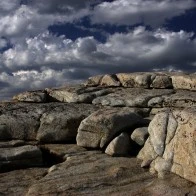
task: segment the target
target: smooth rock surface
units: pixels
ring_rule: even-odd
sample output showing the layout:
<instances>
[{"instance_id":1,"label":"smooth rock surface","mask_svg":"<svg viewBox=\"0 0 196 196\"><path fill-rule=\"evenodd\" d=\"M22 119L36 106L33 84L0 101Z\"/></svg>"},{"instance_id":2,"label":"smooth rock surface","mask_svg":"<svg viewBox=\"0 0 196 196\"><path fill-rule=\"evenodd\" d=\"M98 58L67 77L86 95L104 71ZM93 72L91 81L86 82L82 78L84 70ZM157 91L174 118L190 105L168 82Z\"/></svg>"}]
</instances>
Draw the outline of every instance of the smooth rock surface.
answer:
<instances>
[{"instance_id":1,"label":"smooth rock surface","mask_svg":"<svg viewBox=\"0 0 196 196\"><path fill-rule=\"evenodd\" d=\"M137 114L133 112L135 110L128 108L124 107L126 108L114 108L102 109L95 112L82 121L79 127L77 136L76 141L77 139L77 145L85 147L98 148L102 148L111 142L112 139L118 134L122 133L125 129L144 124L145 123L142 117Z\"/></svg>"},{"instance_id":2,"label":"smooth rock surface","mask_svg":"<svg viewBox=\"0 0 196 196\"><path fill-rule=\"evenodd\" d=\"M131 139L137 143L138 144L142 146L143 146L148 137L149 133L148 135L148 127L142 127L135 129L131 135Z\"/></svg>"}]
</instances>

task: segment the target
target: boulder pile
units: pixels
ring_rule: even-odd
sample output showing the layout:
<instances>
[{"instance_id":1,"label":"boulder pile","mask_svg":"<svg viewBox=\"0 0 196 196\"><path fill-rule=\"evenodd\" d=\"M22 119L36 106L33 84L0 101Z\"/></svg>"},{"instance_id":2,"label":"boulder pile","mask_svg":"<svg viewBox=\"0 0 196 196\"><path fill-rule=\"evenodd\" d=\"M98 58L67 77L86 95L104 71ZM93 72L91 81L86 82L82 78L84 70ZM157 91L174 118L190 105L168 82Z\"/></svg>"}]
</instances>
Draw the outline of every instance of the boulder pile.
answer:
<instances>
[{"instance_id":1,"label":"boulder pile","mask_svg":"<svg viewBox=\"0 0 196 196\"><path fill-rule=\"evenodd\" d=\"M12 101L0 103L0 192L4 195L120 195L184 195L188 194L196 195L196 74L151 72L153 73L125 73L95 76L90 78L82 84L65 86L58 88L49 88L42 90L25 92L14 96ZM10 181L10 185L6 180Z\"/></svg>"}]
</instances>

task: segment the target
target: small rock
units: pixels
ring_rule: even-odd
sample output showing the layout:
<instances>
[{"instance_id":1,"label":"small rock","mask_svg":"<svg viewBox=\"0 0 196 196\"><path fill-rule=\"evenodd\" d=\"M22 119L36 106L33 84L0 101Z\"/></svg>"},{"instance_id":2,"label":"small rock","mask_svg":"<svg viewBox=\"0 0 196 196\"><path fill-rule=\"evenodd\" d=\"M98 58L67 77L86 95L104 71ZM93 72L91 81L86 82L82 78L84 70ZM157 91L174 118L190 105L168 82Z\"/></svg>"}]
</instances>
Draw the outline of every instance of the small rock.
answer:
<instances>
[{"instance_id":1,"label":"small rock","mask_svg":"<svg viewBox=\"0 0 196 196\"><path fill-rule=\"evenodd\" d=\"M131 148L131 144L129 135L125 132L122 133L111 141L109 145L107 147L105 151L105 153L110 155L113 156L124 156L128 155L128 152L129 154Z\"/></svg>"},{"instance_id":2,"label":"small rock","mask_svg":"<svg viewBox=\"0 0 196 196\"><path fill-rule=\"evenodd\" d=\"M151 84L151 87L154 88L159 88L164 89L171 88L173 87L171 78L169 76L165 75L157 75Z\"/></svg>"},{"instance_id":3,"label":"small rock","mask_svg":"<svg viewBox=\"0 0 196 196\"><path fill-rule=\"evenodd\" d=\"M153 74L147 73L119 73L121 74L117 74L117 78L118 78L123 87L132 87L130 88L136 87L149 88L151 79L151 75Z\"/></svg>"},{"instance_id":4,"label":"small rock","mask_svg":"<svg viewBox=\"0 0 196 196\"><path fill-rule=\"evenodd\" d=\"M120 86L120 83L117 78L116 75L104 75L101 81L100 85L103 86L110 86L108 87L113 86L115 87Z\"/></svg>"},{"instance_id":5,"label":"small rock","mask_svg":"<svg viewBox=\"0 0 196 196\"><path fill-rule=\"evenodd\" d=\"M101 75L96 75L98 76L94 76L89 78L88 79L85 83L84 81L84 86L90 87L99 86L101 82L101 79L104 77Z\"/></svg>"},{"instance_id":6,"label":"small rock","mask_svg":"<svg viewBox=\"0 0 196 196\"><path fill-rule=\"evenodd\" d=\"M148 133L148 127L141 127L136 129L135 129L131 135L131 139L141 146L144 145L145 141L146 141L149 134Z\"/></svg>"}]
</instances>

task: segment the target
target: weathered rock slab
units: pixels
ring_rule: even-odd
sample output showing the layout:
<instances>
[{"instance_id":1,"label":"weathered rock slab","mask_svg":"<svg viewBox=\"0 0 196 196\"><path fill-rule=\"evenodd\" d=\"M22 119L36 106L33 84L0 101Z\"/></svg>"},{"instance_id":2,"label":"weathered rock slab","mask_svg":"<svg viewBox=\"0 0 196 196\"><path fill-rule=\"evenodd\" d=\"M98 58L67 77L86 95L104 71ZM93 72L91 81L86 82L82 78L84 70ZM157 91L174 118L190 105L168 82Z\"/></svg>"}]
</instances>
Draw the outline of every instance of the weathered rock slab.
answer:
<instances>
[{"instance_id":1,"label":"weathered rock slab","mask_svg":"<svg viewBox=\"0 0 196 196\"><path fill-rule=\"evenodd\" d=\"M148 103L151 99L159 97L160 98L165 95L170 95L175 91L168 89L156 89L148 90L150 89L132 88L117 88L113 89L113 92L107 95L95 98L92 103L96 105L99 104L106 106L118 106L138 107L142 108L149 107L149 105Z\"/></svg>"},{"instance_id":2,"label":"weathered rock slab","mask_svg":"<svg viewBox=\"0 0 196 196\"><path fill-rule=\"evenodd\" d=\"M77 85L73 86L67 86L59 88L50 89L46 89L47 92L49 96L53 101L57 101L71 103L92 103L92 100L97 97L110 93L110 90L99 87L88 87Z\"/></svg>"},{"instance_id":3,"label":"weathered rock slab","mask_svg":"<svg viewBox=\"0 0 196 196\"><path fill-rule=\"evenodd\" d=\"M0 148L0 170L3 171L4 169L7 170L11 170L24 167L40 166L43 165L42 154L39 148L35 146L27 145L25 146L16 147L10 148Z\"/></svg>"},{"instance_id":4,"label":"weathered rock slab","mask_svg":"<svg viewBox=\"0 0 196 196\"><path fill-rule=\"evenodd\" d=\"M26 195L30 186L35 183L42 178L47 174L47 169L45 168L30 168L28 169L24 169L16 170L4 173L0 173L0 195L3 196L21 196Z\"/></svg>"},{"instance_id":5,"label":"weathered rock slab","mask_svg":"<svg viewBox=\"0 0 196 196\"><path fill-rule=\"evenodd\" d=\"M145 122L142 117L135 113L134 114L134 109L128 108L124 107L126 108L113 108L101 109L93 113L88 117L82 121L79 127L77 136L76 141L77 139L77 145L85 147L98 148L102 148L111 142L111 141L116 135L121 133L126 129L135 126L144 124Z\"/></svg>"},{"instance_id":6,"label":"weathered rock slab","mask_svg":"<svg viewBox=\"0 0 196 196\"><path fill-rule=\"evenodd\" d=\"M52 110L47 111L49 112L44 113L40 119L40 126L38 130L36 140L37 140L43 143L65 142L66 141L75 141L77 133L78 128L82 120L89 116L92 113L98 109L98 107L94 107L93 105L85 104L64 104L60 106L62 107L57 107Z\"/></svg>"}]
</instances>

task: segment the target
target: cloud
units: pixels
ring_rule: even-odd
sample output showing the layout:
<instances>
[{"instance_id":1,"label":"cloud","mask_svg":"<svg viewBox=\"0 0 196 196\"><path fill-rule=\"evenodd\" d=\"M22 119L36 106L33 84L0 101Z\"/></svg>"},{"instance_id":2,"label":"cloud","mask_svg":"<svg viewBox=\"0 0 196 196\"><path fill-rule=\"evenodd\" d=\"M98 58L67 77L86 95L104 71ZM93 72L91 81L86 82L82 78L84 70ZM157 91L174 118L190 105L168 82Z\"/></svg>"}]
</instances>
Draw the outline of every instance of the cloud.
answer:
<instances>
[{"instance_id":1,"label":"cloud","mask_svg":"<svg viewBox=\"0 0 196 196\"><path fill-rule=\"evenodd\" d=\"M186 10L196 7L196 2L193 0L116 0L112 2L104 2L96 6L94 11L92 14L92 22L95 23L101 24L105 23L115 25L132 25L136 24L141 23L155 27L160 26L167 21L166 20L176 16L184 14Z\"/></svg>"},{"instance_id":2,"label":"cloud","mask_svg":"<svg viewBox=\"0 0 196 196\"><path fill-rule=\"evenodd\" d=\"M43 68L43 70L39 72L39 71L34 70L30 71L21 71L13 72L13 74L8 74L4 72L0 74L0 100L5 100L20 92L23 92L27 90L34 90L43 89L47 87L51 87L60 86L64 84L74 83L74 81L69 79L76 76L77 74L77 78L80 74L80 76L78 79L78 83L79 81L80 83L82 78L81 75L85 74L83 75L86 77L90 76L86 74L83 70L65 69L60 71L56 71L51 69L46 68L48 69ZM75 82L77 81L76 79Z\"/></svg>"},{"instance_id":3,"label":"cloud","mask_svg":"<svg viewBox=\"0 0 196 196\"><path fill-rule=\"evenodd\" d=\"M3 15L8 14L13 11L17 9L20 5L20 0L9 0L3 1L4 0L0 1L0 15Z\"/></svg>"},{"instance_id":4,"label":"cloud","mask_svg":"<svg viewBox=\"0 0 196 196\"><path fill-rule=\"evenodd\" d=\"M142 26L132 29L128 29L127 32L110 34L108 32L104 43L97 40L92 36L80 37L74 40L68 39L66 35L58 36L53 34L48 31L48 27L54 24L71 23L81 19L85 16L91 17L91 21L98 24L107 23L114 25L130 25L143 22L152 26L158 26L164 23L166 19L182 14L188 9L193 8L196 3L192 0L166 0L162 1L154 0L118 0L109 2L77 0L70 1L52 0L32 0L25 0L22 5L20 0L9 0L0 2L0 99L12 96L12 95L25 90L41 89L52 86L59 86L66 83L78 82L92 75L108 73L136 71L166 70L187 71L196 71L196 41L194 34L186 31L173 32L160 28L151 31ZM100 25L91 25L89 31L100 31ZM85 25L81 23L77 23L81 29L86 29Z\"/></svg>"},{"instance_id":5,"label":"cloud","mask_svg":"<svg viewBox=\"0 0 196 196\"><path fill-rule=\"evenodd\" d=\"M8 44L6 39L0 38L0 50L6 47L7 45Z\"/></svg>"},{"instance_id":6,"label":"cloud","mask_svg":"<svg viewBox=\"0 0 196 196\"><path fill-rule=\"evenodd\" d=\"M175 32L168 31L161 29L150 31L141 26L126 33L117 33L110 35L105 43L100 43L92 37L79 38L73 41L63 36L58 37L47 32L33 38L29 38L12 48L4 52L1 57L1 62L4 67L12 72L20 70L41 70L44 66L55 70L59 70L72 68L81 69L85 68L94 69L100 69L100 71L111 69L113 71L121 69L140 70L142 69L149 70L156 66L161 68L171 65L179 69L195 69L193 65L196 60L195 54L196 52L196 40L192 38L194 34L183 31Z\"/></svg>"}]
</instances>

